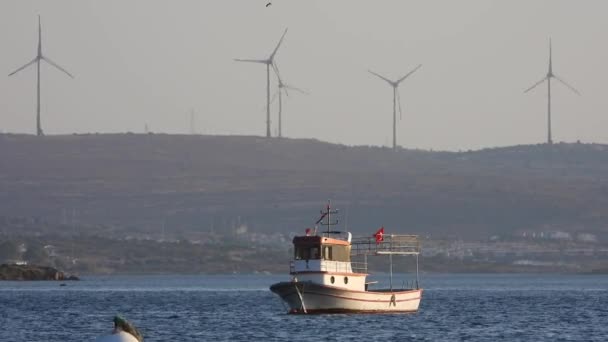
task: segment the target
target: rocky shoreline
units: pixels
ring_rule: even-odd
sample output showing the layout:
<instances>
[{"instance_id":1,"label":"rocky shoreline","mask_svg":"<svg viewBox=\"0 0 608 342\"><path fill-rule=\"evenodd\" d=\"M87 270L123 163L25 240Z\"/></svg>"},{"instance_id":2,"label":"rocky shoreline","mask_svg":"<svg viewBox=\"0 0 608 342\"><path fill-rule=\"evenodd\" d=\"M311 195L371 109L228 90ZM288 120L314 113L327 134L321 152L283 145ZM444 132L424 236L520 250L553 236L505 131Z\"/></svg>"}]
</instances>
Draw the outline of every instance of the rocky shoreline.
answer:
<instances>
[{"instance_id":1,"label":"rocky shoreline","mask_svg":"<svg viewBox=\"0 0 608 342\"><path fill-rule=\"evenodd\" d=\"M76 276L67 274L52 267L43 266L27 265L3 264L0 267L0 280L32 281L44 280L57 281L65 281L80 280Z\"/></svg>"}]
</instances>

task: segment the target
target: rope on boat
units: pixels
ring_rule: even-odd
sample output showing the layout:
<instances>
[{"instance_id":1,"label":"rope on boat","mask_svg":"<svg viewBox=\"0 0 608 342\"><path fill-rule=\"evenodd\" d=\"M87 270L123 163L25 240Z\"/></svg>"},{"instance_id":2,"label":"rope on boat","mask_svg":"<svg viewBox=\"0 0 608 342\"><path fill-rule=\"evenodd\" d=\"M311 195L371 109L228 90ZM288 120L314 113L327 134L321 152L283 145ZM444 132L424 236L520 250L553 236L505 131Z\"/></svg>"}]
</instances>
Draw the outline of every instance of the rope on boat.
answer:
<instances>
[{"instance_id":1,"label":"rope on boat","mask_svg":"<svg viewBox=\"0 0 608 342\"><path fill-rule=\"evenodd\" d=\"M295 285L295 288L300 300L301 304L301 308L306 315L307 313L307 312L304 301L302 294L299 289L297 285Z\"/></svg>"}]
</instances>

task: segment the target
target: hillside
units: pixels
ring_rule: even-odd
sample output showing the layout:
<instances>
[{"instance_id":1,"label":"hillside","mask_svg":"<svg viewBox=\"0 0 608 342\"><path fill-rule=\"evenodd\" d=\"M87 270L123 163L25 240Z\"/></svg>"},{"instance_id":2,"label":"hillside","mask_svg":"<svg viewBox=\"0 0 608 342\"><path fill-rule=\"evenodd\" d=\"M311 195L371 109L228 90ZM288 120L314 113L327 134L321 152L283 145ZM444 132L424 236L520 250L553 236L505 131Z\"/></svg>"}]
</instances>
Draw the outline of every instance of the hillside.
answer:
<instances>
[{"instance_id":1,"label":"hillside","mask_svg":"<svg viewBox=\"0 0 608 342\"><path fill-rule=\"evenodd\" d=\"M353 231L367 234L383 224L389 231L418 233L428 236L479 238L523 232L557 231L594 233L603 239L608 232L608 146L592 144L529 145L453 153L335 145L314 140L272 139L244 136L213 136L109 134L49 136L45 137L3 134L0 142L0 232L10 233L17 226L20 232L66 233L66 227L78 226L79 233L92 233L116 236L141 235L157 237L161 235L195 238L209 231L233 232L239 229L262 233L301 231L313 223L320 208L328 198L341 210L342 221Z\"/></svg>"}]
</instances>

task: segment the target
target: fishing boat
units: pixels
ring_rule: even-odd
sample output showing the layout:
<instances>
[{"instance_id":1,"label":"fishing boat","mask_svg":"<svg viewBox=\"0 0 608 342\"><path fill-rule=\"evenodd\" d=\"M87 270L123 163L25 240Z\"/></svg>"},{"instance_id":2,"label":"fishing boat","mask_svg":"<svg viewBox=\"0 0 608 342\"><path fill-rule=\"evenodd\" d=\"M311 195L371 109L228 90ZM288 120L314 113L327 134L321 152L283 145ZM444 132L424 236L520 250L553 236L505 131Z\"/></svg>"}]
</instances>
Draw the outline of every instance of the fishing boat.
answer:
<instances>
[{"instance_id":1,"label":"fishing boat","mask_svg":"<svg viewBox=\"0 0 608 342\"><path fill-rule=\"evenodd\" d=\"M417 312L423 291L419 286L419 273L418 260L420 249L419 238L415 235L405 235L385 234L383 226L371 237L353 238L351 233L331 230L338 222L332 222L332 216L338 213L328 202L316 223L314 229L307 228L304 236L294 236L293 241L294 250L293 258L290 262L290 280L273 284L269 289L276 294L287 304L289 313L296 314L331 313L396 313ZM403 282L400 288L394 287L393 256L410 256L415 258L415 280ZM376 289L377 281L367 281L368 274L368 257L383 257L389 261L389 287ZM317 233L318 224L326 227L323 232Z\"/></svg>"}]
</instances>

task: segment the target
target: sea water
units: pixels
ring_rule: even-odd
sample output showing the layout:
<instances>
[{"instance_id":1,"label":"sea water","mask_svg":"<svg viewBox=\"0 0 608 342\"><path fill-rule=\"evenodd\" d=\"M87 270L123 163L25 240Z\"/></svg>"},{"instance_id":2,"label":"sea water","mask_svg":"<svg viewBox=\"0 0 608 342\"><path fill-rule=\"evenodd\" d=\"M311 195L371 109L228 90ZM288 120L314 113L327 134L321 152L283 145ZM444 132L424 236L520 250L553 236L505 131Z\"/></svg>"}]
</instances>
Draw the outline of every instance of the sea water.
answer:
<instances>
[{"instance_id":1,"label":"sea water","mask_svg":"<svg viewBox=\"0 0 608 342\"><path fill-rule=\"evenodd\" d=\"M85 276L80 282L66 282L63 287L57 282L0 282L0 342L91 341L111 330L113 316L119 314L131 321L142 331L146 341L430 341L608 341L608 275L456 274L422 274L421 281L424 292L419 312L414 314L289 315L279 299L267 289L274 282L286 280L287 276L265 275L169 276ZM388 284L386 276L379 276L380 283ZM393 282L396 287L401 284L397 276Z\"/></svg>"}]
</instances>

